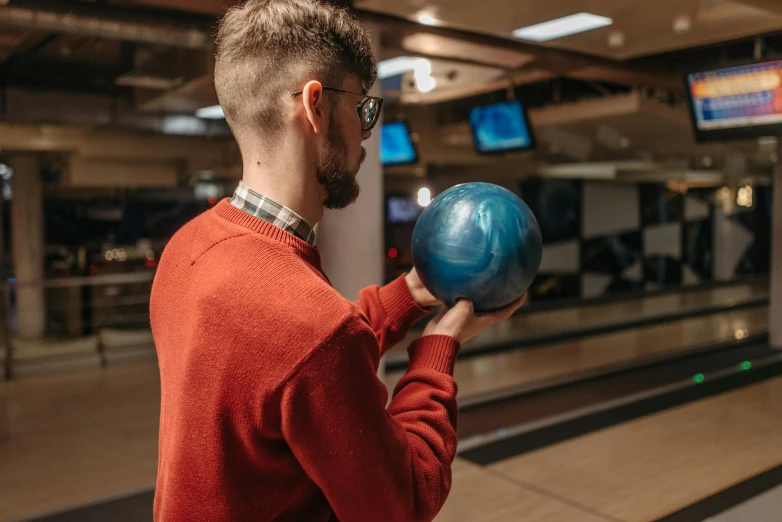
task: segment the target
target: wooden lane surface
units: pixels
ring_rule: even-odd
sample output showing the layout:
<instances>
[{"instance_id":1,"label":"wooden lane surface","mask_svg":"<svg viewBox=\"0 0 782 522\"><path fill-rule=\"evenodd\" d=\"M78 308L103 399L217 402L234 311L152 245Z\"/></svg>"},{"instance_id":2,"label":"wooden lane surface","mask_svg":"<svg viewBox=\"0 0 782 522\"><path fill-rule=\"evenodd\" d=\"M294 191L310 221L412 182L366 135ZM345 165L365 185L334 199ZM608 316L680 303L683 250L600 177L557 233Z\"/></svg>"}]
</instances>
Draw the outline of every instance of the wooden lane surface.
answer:
<instances>
[{"instance_id":1,"label":"wooden lane surface","mask_svg":"<svg viewBox=\"0 0 782 522\"><path fill-rule=\"evenodd\" d=\"M0 521L10 521L59 510L151 487L155 482L159 404L158 367L154 364L140 364L80 373L0 383ZM520 520L531 522L599 522L602 518L497 476L458 458L453 467L454 485L447 504L436 520L440 522L463 522L467 521L514 522Z\"/></svg>"},{"instance_id":2,"label":"wooden lane surface","mask_svg":"<svg viewBox=\"0 0 782 522\"><path fill-rule=\"evenodd\" d=\"M509 522L520 520L539 522L618 520L653 520L781 462L782 381L777 379L616 427L482 469L458 459L454 466L454 488L437 522ZM10 520L151 485L154 480L157 436L157 366L137 365L124 368L0 385L2 411L0 437L0 520Z\"/></svg>"},{"instance_id":3,"label":"wooden lane surface","mask_svg":"<svg viewBox=\"0 0 782 522\"><path fill-rule=\"evenodd\" d=\"M532 489L495 475L488 471L466 461L457 458L453 467L453 483L450 495L444 507L435 519L435 522L601 522L606 519L590 511L542 494Z\"/></svg>"},{"instance_id":4,"label":"wooden lane surface","mask_svg":"<svg viewBox=\"0 0 782 522\"><path fill-rule=\"evenodd\" d=\"M159 406L159 385L157 364L153 363L111 367L104 370L27 379L0 384L0 521L11 520L67 507L152 486L155 481ZM496 359L467 367L457 363L457 377L460 381L461 396L471 391L467 377L473 375L472 391L492 388L497 376L506 384L542 376L562 373L562 362L551 356L519 360L509 373L502 372L504 362ZM750 335L765 322L765 312L754 318L746 315L750 310L733 313L719 324L709 326L727 337L737 329L745 329ZM581 358L576 367L588 367L604 363L608 353L625 353L621 346L615 346L603 354L586 350L576 356ZM542 509L540 516L529 520L593 520L576 516L556 516L557 508L552 508L550 517L546 507L538 508L535 499L529 508L533 514ZM487 478L477 474L469 474L468 481L491 483ZM679 334L662 332L659 338L663 345ZM458 512L468 509L464 505L451 515L456 520L469 520L458 516ZM506 520L501 512L490 520ZM513 508L509 503L508 513L516 513ZM520 515L507 520L522 520ZM503 496L496 503L505 503ZM697 330L690 333L697 338Z\"/></svg>"},{"instance_id":5,"label":"wooden lane surface","mask_svg":"<svg viewBox=\"0 0 782 522\"><path fill-rule=\"evenodd\" d=\"M104 370L27 379L0 384L0 521L13 520L88 502L154 485L156 474L160 391L157 365L153 363L115 367Z\"/></svg>"},{"instance_id":6,"label":"wooden lane surface","mask_svg":"<svg viewBox=\"0 0 782 522\"><path fill-rule=\"evenodd\" d=\"M596 522L602 520L651 521L782 462L782 379L776 379L615 427L484 468L457 459L454 465L454 487L436 522L561 522ZM9 520L149 485L154 480L157 430L157 368L152 364L58 379L58 384L27 381L24 387L2 385L3 427L0 449L0 520Z\"/></svg>"},{"instance_id":7,"label":"wooden lane surface","mask_svg":"<svg viewBox=\"0 0 782 522\"><path fill-rule=\"evenodd\" d=\"M766 332L768 325L768 309L764 306L756 307L617 332L519 350L480 356L456 362L454 375L458 385L460 399L471 398L500 391L504 389L531 385L546 380L631 362L636 359L647 357L672 355L695 347L726 342ZM400 371L387 374L383 379L390 391L405 373Z\"/></svg>"},{"instance_id":8,"label":"wooden lane surface","mask_svg":"<svg viewBox=\"0 0 782 522\"><path fill-rule=\"evenodd\" d=\"M674 512L729 487L782 464L782 378L776 378L600 431L492 465L488 470L502 477L626 522L649 522Z\"/></svg>"},{"instance_id":9,"label":"wooden lane surface","mask_svg":"<svg viewBox=\"0 0 782 522\"><path fill-rule=\"evenodd\" d=\"M748 300L768 297L768 283L754 283L706 290L675 293L617 302L522 314L502 323L493 326L463 346L463 351L471 351L479 348L483 345L501 342L533 336L537 337L560 332L611 325L628 321L653 318L677 312L684 312L714 306L731 306ZM421 335L422 330L413 330L400 345L394 348L387 356L388 361L407 360L406 347Z\"/></svg>"}]
</instances>

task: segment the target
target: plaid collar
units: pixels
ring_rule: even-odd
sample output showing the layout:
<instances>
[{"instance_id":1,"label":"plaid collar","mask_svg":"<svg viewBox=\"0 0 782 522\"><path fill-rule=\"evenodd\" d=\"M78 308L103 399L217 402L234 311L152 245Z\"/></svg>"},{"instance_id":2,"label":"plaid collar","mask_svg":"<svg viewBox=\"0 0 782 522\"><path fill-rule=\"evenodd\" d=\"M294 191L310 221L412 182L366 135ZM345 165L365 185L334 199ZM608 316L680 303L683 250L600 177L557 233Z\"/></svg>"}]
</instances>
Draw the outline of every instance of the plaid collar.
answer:
<instances>
[{"instance_id":1,"label":"plaid collar","mask_svg":"<svg viewBox=\"0 0 782 522\"><path fill-rule=\"evenodd\" d=\"M313 228L300 216L292 210L274 201L255 192L240 182L230 201L232 205L252 215L279 227L311 245L315 243L315 234Z\"/></svg>"}]
</instances>

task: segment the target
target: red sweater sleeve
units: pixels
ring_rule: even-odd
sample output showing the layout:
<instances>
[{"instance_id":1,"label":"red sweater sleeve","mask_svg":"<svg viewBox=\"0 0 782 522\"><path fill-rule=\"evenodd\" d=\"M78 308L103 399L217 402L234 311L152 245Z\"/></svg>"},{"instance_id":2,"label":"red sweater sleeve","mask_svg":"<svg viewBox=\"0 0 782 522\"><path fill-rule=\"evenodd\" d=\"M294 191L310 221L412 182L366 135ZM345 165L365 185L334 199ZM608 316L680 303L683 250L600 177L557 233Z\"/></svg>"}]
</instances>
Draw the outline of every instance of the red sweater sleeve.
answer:
<instances>
[{"instance_id":1,"label":"red sweater sleeve","mask_svg":"<svg viewBox=\"0 0 782 522\"><path fill-rule=\"evenodd\" d=\"M340 522L400 522L431 521L444 504L451 487L451 468L457 444L455 427L457 418L456 385L452 377L453 366L459 347L458 340L444 336L430 336L418 340L410 346L410 364L406 374L397 385L390 406L386 410L387 390L375 373L379 351L375 335L363 321L357 318L349 321L323 346L301 366L284 388L282 404L282 433L301 466L323 492Z\"/></svg>"},{"instance_id":2,"label":"red sweater sleeve","mask_svg":"<svg viewBox=\"0 0 782 522\"><path fill-rule=\"evenodd\" d=\"M408 287L404 274L387 285L380 287L373 285L362 289L359 295L359 299L353 303L367 316L378 341L381 357L405 337L414 323L427 315L431 311L417 305Z\"/></svg>"}]
</instances>

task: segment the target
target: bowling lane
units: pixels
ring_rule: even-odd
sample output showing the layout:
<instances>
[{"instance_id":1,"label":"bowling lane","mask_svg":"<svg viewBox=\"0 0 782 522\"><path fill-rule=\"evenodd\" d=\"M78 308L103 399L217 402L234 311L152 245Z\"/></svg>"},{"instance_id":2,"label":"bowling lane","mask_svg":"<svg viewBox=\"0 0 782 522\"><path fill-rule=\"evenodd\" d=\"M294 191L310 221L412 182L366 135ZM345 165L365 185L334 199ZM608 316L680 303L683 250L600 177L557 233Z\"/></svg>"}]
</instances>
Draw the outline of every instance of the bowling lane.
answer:
<instances>
[{"instance_id":1,"label":"bowling lane","mask_svg":"<svg viewBox=\"0 0 782 522\"><path fill-rule=\"evenodd\" d=\"M151 488L155 482L157 463L160 394L159 371L156 363L127 364L99 370L58 374L0 383L0 521L15 520ZM132 520L117 517L97 520Z\"/></svg>"},{"instance_id":2,"label":"bowling lane","mask_svg":"<svg viewBox=\"0 0 782 522\"><path fill-rule=\"evenodd\" d=\"M490 346L516 342L528 344L558 334L608 327L625 323L648 321L666 317L672 318L706 309L739 306L743 303L768 299L768 282L760 282L708 289L678 292L606 303L535 312L524 312L505 322L495 325L463 346L462 353L484 351ZM421 330L413 330L401 344L388 353L387 360L391 370L398 370L407 358L406 347L421 334Z\"/></svg>"},{"instance_id":3,"label":"bowling lane","mask_svg":"<svg viewBox=\"0 0 782 522\"><path fill-rule=\"evenodd\" d=\"M462 404L458 426L459 452L471 461L481 464L492 463L520 453L522 448L529 451L583 434L681 404L715 392L714 387L739 380L760 378L759 372L743 373L746 366L750 369L769 371L768 363L778 361L775 351L762 342L739 341L705 350L693 355L672 359L635 369L617 372L595 379L587 379L563 386L549 387L471 406ZM709 386L700 386L696 378L699 374L702 382L709 381ZM781 370L782 360L778 360Z\"/></svg>"},{"instance_id":4,"label":"bowling lane","mask_svg":"<svg viewBox=\"0 0 782 522\"><path fill-rule=\"evenodd\" d=\"M708 497L781 465L782 455L782 378L775 378L606 429L497 463L484 469L491 474L603 515L606 519L631 522L650 522L669 515Z\"/></svg>"},{"instance_id":5,"label":"bowling lane","mask_svg":"<svg viewBox=\"0 0 782 522\"><path fill-rule=\"evenodd\" d=\"M519 350L479 356L457 361L454 374L459 387L459 403L476 402L521 389L531 389L589 374L608 372L642 362L679 355L697 349L766 333L768 325L768 306L758 306L750 308L665 323ZM385 382L391 391L405 371L386 373Z\"/></svg>"},{"instance_id":6,"label":"bowling lane","mask_svg":"<svg viewBox=\"0 0 782 522\"><path fill-rule=\"evenodd\" d=\"M575 506L544 495L520 484L496 476L485 469L457 458L453 466L453 484L448 500L434 522L519 522L599 522L605 519Z\"/></svg>"}]
</instances>

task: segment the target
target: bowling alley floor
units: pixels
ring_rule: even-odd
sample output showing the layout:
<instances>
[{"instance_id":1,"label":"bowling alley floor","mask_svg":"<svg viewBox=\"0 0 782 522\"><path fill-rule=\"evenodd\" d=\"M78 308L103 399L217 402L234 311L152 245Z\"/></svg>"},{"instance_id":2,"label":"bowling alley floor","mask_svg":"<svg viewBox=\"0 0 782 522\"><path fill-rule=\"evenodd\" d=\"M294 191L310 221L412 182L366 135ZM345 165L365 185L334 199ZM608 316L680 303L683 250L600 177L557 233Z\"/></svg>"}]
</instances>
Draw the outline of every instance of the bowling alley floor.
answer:
<instances>
[{"instance_id":1,"label":"bowling alley floor","mask_svg":"<svg viewBox=\"0 0 782 522\"><path fill-rule=\"evenodd\" d=\"M482 466L460 459L455 467L453 492L437 521L596 521L600 520L633 522L662 521L739 520L755 522L764 518L742 518L741 513L754 511L765 517L782 514L782 491L769 487L782 481L782 378L776 378L579 437L565 442Z\"/></svg>"},{"instance_id":2,"label":"bowling alley floor","mask_svg":"<svg viewBox=\"0 0 782 522\"><path fill-rule=\"evenodd\" d=\"M437 521L497 522L504 521L637 521L684 522L710 519L721 522L778 520L782 507L782 380L782 354L766 347L767 305L752 300L767 295L767 289L736 286L731 293L706 298L697 305L678 295L681 307L725 304L710 311L575 337L474 354L457 362L456 375L460 391L459 453L454 464L454 488ZM31 378L0 384L0 521L28 520L67 521L149 521L156 467L159 388L157 365L152 362L110 367L102 370ZM400 373L388 373L385 384L392 387ZM645 309L635 300L624 305L637 311ZM571 310L552 310L544 313L577 314Z\"/></svg>"},{"instance_id":3,"label":"bowling alley floor","mask_svg":"<svg viewBox=\"0 0 782 522\"><path fill-rule=\"evenodd\" d=\"M668 291L637 298L587 302L578 305L552 308L533 307L479 335L462 348L462 355L470 354L495 353L503 350L602 333L640 326L664 323L674 319L682 319L706 315L713 312L737 309L756 304L768 304L768 280L751 283L730 285L679 291ZM403 369L407 357L405 347L421 334L421 330L414 329L401 344L387 355L389 368L393 371Z\"/></svg>"},{"instance_id":4,"label":"bowling alley floor","mask_svg":"<svg viewBox=\"0 0 782 522\"><path fill-rule=\"evenodd\" d=\"M731 310L695 317L618 330L600 335L591 335L555 342L548 342L521 348L476 354L457 361L454 374L459 386L459 396L462 404L488 400L503 395L588 377L595 377L632 366L690 354L722 344L727 344L763 335L767 331L768 305L758 305L737 310ZM386 375L387 384L391 389L404 374L404 370L397 370Z\"/></svg>"},{"instance_id":5,"label":"bowling alley floor","mask_svg":"<svg viewBox=\"0 0 782 522\"><path fill-rule=\"evenodd\" d=\"M778 485L782 480L782 378L775 378L527 453L483 466L458 457L454 464L454 486L437 522L564 521L695 521L718 515L717 521L779 520L767 517L782 512L782 492L756 484L750 497L737 500L731 490L765 473ZM57 383L32 380L3 391L4 415L13 421L11 434L6 429L0 449L0 520L14 520L65 508L67 512L44 519L51 522L105 520L151 520L149 510L156 455L156 366L145 364L59 378ZM711 505L688 517L676 514L712 497ZM742 518L744 510L767 518ZM66 509L89 503L90 507L72 512Z\"/></svg>"}]
</instances>

